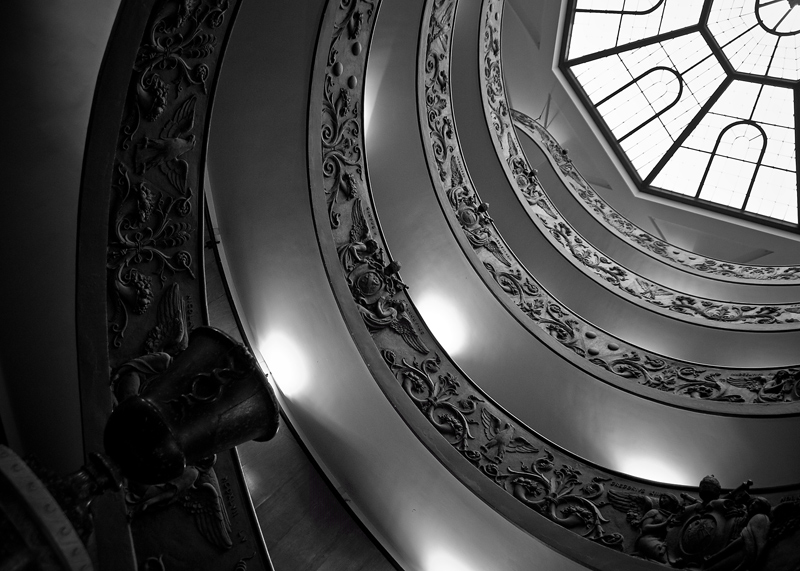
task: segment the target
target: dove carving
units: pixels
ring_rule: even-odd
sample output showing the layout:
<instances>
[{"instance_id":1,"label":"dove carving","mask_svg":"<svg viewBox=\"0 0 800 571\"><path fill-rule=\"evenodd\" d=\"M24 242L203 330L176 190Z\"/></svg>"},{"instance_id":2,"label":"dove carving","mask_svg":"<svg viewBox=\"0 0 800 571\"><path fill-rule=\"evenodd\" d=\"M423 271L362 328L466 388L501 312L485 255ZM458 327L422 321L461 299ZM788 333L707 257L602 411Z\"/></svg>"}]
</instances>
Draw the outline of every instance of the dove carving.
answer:
<instances>
[{"instance_id":1,"label":"dove carving","mask_svg":"<svg viewBox=\"0 0 800 571\"><path fill-rule=\"evenodd\" d=\"M167 178L172 186L183 195L191 195L191 190L188 186L188 163L181 157L195 147L196 141L195 135L189 133L194 127L197 97L193 95L176 110L172 119L167 122L162 129L160 138L144 138L137 148L135 160L138 174L142 174L157 166Z\"/></svg>"}]
</instances>

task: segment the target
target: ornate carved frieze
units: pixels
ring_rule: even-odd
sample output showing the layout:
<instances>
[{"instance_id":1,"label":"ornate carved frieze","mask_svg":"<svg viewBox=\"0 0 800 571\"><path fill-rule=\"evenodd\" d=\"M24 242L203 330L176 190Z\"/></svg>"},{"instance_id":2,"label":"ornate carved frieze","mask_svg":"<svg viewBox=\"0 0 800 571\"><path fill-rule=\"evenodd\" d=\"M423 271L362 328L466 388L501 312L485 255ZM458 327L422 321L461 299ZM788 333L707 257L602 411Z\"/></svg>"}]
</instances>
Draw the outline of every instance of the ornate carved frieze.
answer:
<instances>
[{"instance_id":1,"label":"ornate carved frieze","mask_svg":"<svg viewBox=\"0 0 800 571\"><path fill-rule=\"evenodd\" d=\"M725 324L735 325L739 329L797 329L800 325L800 303L768 305L748 304L715 300L689 295L652 281L620 265L595 247L579 234L555 207L524 155L517 139L504 89L500 52L500 20L493 17L485 25L485 35L482 47L483 71L481 75L482 93L487 122L494 134L495 147L504 164L509 181L536 225L547 239L573 263L604 286L639 305L678 318L714 326ZM711 259L701 267L719 269L720 276L727 270ZM572 175L576 172L563 152L561 164L569 164L570 182L578 179ZM788 270L782 275L793 276L792 270Z\"/></svg>"},{"instance_id":2,"label":"ornate carved frieze","mask_svg":"<svg viewBox=\"0 0 800 571\"><path fill-rule=\"evenodd\" d=\"M613 208L592 187L573 164L567 152L539 122L521 112L511 109L510 113L512 121L546 151L549 159L560 175L566 187L578 201L592 216L618 236L639 250L675 267L705 276L738 283L749 281L763 285L786 285L800 282L800 266L769 266L741 264L718 260L700 255L666 242L639 227Z\"/></svg>"},{"instance_id":3,"label":"ornate carved frieze","mask_svg":"<svg viewBox=\"0 0 800 571\"><path fill-rule=\"evenodd\" d=\"M226 18L234 2L227 0L204 0L196 3L166 2L155 8L136 58L116 155L108 252L109 285L108 310L112 346L111 363L116 366L140 353L160 351L162 343L173 344L172 350L180 350L181 336L185 337L192 326L193 306L199 298L201 287L197 279L199 254L201 250L199 188L202 177L202 142L206 128L210 83L217 72L219 51L229 23Z\"/></svg>"},{"instance_id":4,"label":"ornate carved frieze","mask_svg":"<svg viewBox=\"0 0 800 571\"><path fill-rule=\"evenodd\" d=\"M428 154L435 185L443 192L464 234L484 268L512 302L537 326L580 357L620 378L665 392L704 400L749 403L791 402L800 399L800 368L791 368L765 370L737 370L709 367L672 359L644 350L600 330L573 313L548 292L527 270L510 251L489 215L488 208L481 200L463 166L463 158L453 124L449 69L449 44L443 44L438 36L428 46L425 57L425 109L423 131L428 134ZM497 83L500 79L498 61L493 57L485 61L487 90L497 91ZM500 45L496 27L485 22L484 50L491 51ZM497 131L508 135L506 123L496 123ZM492 19L496 13L490 4L488 19ZM496 106L501 109L506 107L501 99Z\"/></svg>"},{"instance_id":5,"label":"ornate carved frieze","mask_svg":"<svg viewBox=\"0 0 800 571\"><path fill-rule=\"evenodd\" d=\"M316 220L318 232L331 232L333 244L320 243L331 280L341 280L333 289L350 297L339 301L355 309L343 312L352 330L366 331L402 391L386 391L390 399L408 399L430 426L464 459L455 471L477 469L489 482L516 500L519 505L588 540L631 556L649 557L648 545L669 554L670 562L691 569L715 568L705 564L705 556L737 565L743 561L765 562L781 556L798 535L800 506L792 499L782 500L775 494L765 494L772 520L764 521L764 504L742 488L724 496L720 491L702 492L699 500L672 489L611 474L582 462L550 444L511 417L487 397L443 354L418 318L397 273L396 261L388 261L363 172L363 146L360 109L363 92L354 88L362 82L365 58L360 44L369 42L379 1L343 0L328 5L327 27L323 27L315 72L323 77L317 82L318 119L309 121L320 141L309 145L311 170L312 195L316 212L325 214ZM454 200L462 206L457 217L476 236L475 243L500 268L511 262L500 243L491 244L491 235L482 235L475 225L489 221L486 209L477 198L457 197L466 179L458 168L451 170L451 126L444 116L428 113L425 120L437 128L431 130L432 148L444 178L452 182ZM427 4L422 33L426 78L445 86L448 72L446 55L449 48L455 5L454 0L433 0ZM683 539L694 537L700 518L704 522L710 518L722 522L721 531L709 530L714 542L694 548ZM754 554L737 539L745 528L773 543ZM425 101L436 110L447 102L434 94L425 81ZM374 317L388 307L395 310L389 322L374 323ZM352 152L353 163L328 159L333 149L342 154ZM343 99L335 115L330 112L331 93ZM374 370L379 383L386 383L386 373ZM518 277L518 283L532 291L536 286ZM537 311L557 315L558 309L544 309L544 301ZM355 182L342 193L340 183L345 179ZM416 430L421 418L409 419L409 426ZM420 430L422 440L440 437ZM475 477L464 474L464 481L474 485ZM661 516L651 512L654 506L665 511ZM358 29L358 34L342 33L342 29ZM663 524L667 531L652 527L651 523ZM442 50L432 53L433 44ZM649 509L638 513L639 505Z\"/></svg>"},{"instance_id":6,"label":"ornate carved frieze","mask_svg":"<svg viewBox=\"0 0 800 571\"><path fill-rule=\"evenodd\" d=\"M193 2L166 0L155 3L133 66L115 152L107 251L109 358L114 403L134 397L154 378L161 376L187 347L190 332L206 318L196 309L203 305L202 187L205 141L215 83L225 42L238 6L237 0L200 0ZM190 462L178 477L165 484L145 485L130 481L126 483L126 499L135 547L140 560L149 568L184 566L200 569L232 568L250 563L253 568L268 568L261 538L253 534L255 517L244 508L248 501L241 474L235 464L235 451ZM259 558L249 561L257 551Z\"/></svg>"}]
</instances>

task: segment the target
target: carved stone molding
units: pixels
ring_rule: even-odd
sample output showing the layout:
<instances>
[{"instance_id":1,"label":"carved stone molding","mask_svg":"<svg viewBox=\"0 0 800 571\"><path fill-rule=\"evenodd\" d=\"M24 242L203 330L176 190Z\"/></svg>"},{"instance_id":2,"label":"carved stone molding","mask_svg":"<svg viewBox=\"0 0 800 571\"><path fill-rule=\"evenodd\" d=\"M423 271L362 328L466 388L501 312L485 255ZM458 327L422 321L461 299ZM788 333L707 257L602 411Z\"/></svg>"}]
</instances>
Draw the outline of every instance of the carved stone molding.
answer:
<instances>
[{"instance_id":1,"label":"carved stone molding","mask_svg":"<svg viewBox=\"0 0 800 571\"><path fill-rule=\"evenodd\" d=\"M573 164L567 152L539 122L519 111L511 109L510 114L514 124L524 131L547 152L549 160L556 168L566 187L583 207L597 220L612 232L632 246L658 260L680 269L706 277L737 283L749 282L761 285L788 285L800 283L800 266L772 266L740 264L706 257L666 242L642 229L613 208L592 187Z\"/></svg>"},{"instance_id":2,"label":"carved stone molding","mask_svg":"<svg viewBox=\"0 0 800 571\"><path fill-rule=\"evenodd\" d=\"M494 135L493 141L510 183L534 223L551 244L579 269L599 283L627 300L670 317L717 327L732 327L738 330L792 330L800 328L800 302L769 305L751 304L714 300L686 294L650 280L624 267L596 248L578 233L553 204L521 149L513 125L511 112L506 98L502 74L500 48L500 19L494 19L486 25L487 33L482 46L483 70L481 76L482 94L487 123ZM727 270L712 260L702 266L717 269L720 276ZM569 173L576 173L568 159L562 159L562 163L569 164ZM792 271L786 271L783 275L792 276Z\"/></svg>"},{"instance_id":3,"label":"carved stone molding","mask_svg":"<svg viewBox=\"0 0 800 571\"><path fill-rule=\"evenodd\" d=\"M100 312L89 308L99 297L105 304L106 347L81 348L85 366L81 373L84 431L89 432L87 452L101 448L103 427L116 400L135 395L149 380L163 371L187 347L190 331L206 322L203 268L202 200L206 142L214 92L227 40L240 4L238 0L158 1L124 1L121 5L99 80L91 119L83 183L79 263L79 338L95 340L103 336L96 323ZM248 562L253 569L271 569L234 449L190 465L179 478L162 486L144 487L128 481L126 503L115 511L129 522L123 532L131 537L139 561L168 568L230 569L257 552L258 556ZM104 277L97 268L94 243L105 243ZM105 551L115 549L122 536L108 536L103 542ZM107 241L96 235L97 228L107 229ZM99 518L98 533L105 533L105 518ZM122 103L119 115L110 112Z\"/></svg>"},{"instance_id":4,"label":"carved stone molding","mask_svg":"<svg viewBox=\"0 0 800 571\"><path fill-rule=\"evenodd\" d=\"M504 293L506 300L512 302L536 327L591 364L615 375L623 384L627 381L664 392L707 401L741 403L780 403L800 400L800 368L762 369L732 369L708 367L669 358L643 349L611 335L589 323L563 305L540 284L512 253L494 224L463 166L463 159L458 138L454 129L449 72L449 46L438 40L429 44L425 56L424 79L424 123L420 126L428 138L426 151L437 191L447 197L443 203L449 206L483 268ZM499 46L498 29L491 23L497 13L491 3L485 20L484 54ZM500 77L495 59L485 65L488 80Z\"/></svg>"},{"instance_id":5,"label":"carved stone molding","mask_svg":"<svg viewBox=\"0 0 800 571\"><path fill-rule=\"evenodd\" d=\"M596 569L630 569L638 562L621 554L645 557L649 546L665 545L687 534L694 517L723 513L712 501L731 501L739 522L763 530L762 517L756 520L740 515L756 502L745 486L734 495L706 494L698 500L673 487L641 482L588 464L557 448L517 421L483 394L449 359L421 323L398 274L399 264L388 257L364 175L361 103L365 58L363 46L369 44L379 0L343 0L330 3L324 20L315 65L309 128L309 169L316 228L321 237L320 245L333 290L339 299L346 322L384 392L411 427L464 483L485 498L502 496L504 502L512 501L513 509L502 512L516 522L526 521L529 512L570 533L571 556L579 560L593 542L609 556L591 563ZM453 0L428 1L423 21L421 62L427 76L447 81L448 65L438 56L449 49L455 5ZM798 506L793 499L765 491L766 502L774 507L776 535L793 542L797 532ZM673 522L678 535L661 535L642 523L650 523L652 509L662 510L659 522ZM444 156L448 152L449 125L442 119L432 150ZM474 225L486 212L478 203L460 215L467 225ZM735 533L726 533L719 541L729 548L737 562L741 559ZM500 262L504 254L475 232L475 240ZM629 503L650 508L640 513L627 507ZM443 50L431 56L434 43ZM696 564L691 559L687 568L701 569ZM720 515L726 522L734 516ZM442 450L442 439L450 445ZM781 538L774 545L783 547Z\"/></svg>"}]
</instances>

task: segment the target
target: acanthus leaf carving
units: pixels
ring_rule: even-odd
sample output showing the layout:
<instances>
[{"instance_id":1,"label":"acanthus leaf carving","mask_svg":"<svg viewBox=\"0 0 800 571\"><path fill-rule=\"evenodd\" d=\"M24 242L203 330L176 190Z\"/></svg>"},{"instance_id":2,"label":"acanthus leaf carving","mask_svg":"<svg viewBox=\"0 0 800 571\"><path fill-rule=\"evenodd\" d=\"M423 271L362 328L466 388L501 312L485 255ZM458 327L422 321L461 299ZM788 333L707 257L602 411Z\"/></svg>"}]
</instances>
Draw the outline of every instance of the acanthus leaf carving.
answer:
<instances>
[{"instance_id":1,"label":"acanthus leaf carving","mask_svg":"<svg viewBox=\"0 0 800 571\"><path fill-rule=\"evenodd\" d=\"M499 22L488 17L484 19L484 39L482 47L484 70L481 79L485 87L482 91L487 122L493 128L495 145L508 170L508 178L521 200L526 203L532 220L550 242L564 253L566 257L591 276L619 291L633 302L685 318L716 324L735 324L742 328L766 326L795 329L800 321L800 305L794 303L775 305L754 305L705 299L689 295L656 283L625 268L604 254L582 237L557 210L516 142L516 136L503 85L499 41ZM553 159L562 169L566 183L585 182L575 170L564 149L559 146L551 152ZM449 112L449 103L438 113L447 116ZM538 132L544 131L537 123ZM445 53L441 59L449 60Z\"/></svg>"},{"instance_id":2,"label":"acanthus leaf carving","mask_svg":"<svg viewBox=\"0 0 800 571\"><path fill-rule=\"evenodd\" d=\"M794 400L792 389L763 394L756 380L762 377L772 378L781 371L742 371L698 367L650 353L600 331L573 314L546 291L509 251L463 168L459 143L452 127L452 107L449 97L449 44L442 42L443 32L450 29L451 23L443 20L452 16L452 2L444 2L433 5L425 61L424 101L426 108L423 121L429 135L430 162L437 170L442 189L462 231L485 268L511 301L539 327L577 355L618 376L662 391L698 399L727 402L779 402L769 400L771 395L783 394L784 402ZM748 318L769 320L775 317L770 309L753 306L735 306L706 303L688 296L673 299L673 293L655 284L631 275L588 246L559 216L539 185L535 170L529 168L515 141L505 104L499 56L499 18L492 13L484 18L484 75L488 82L487 95L493 103L486 108L497 131L497 139L509 152L509 164L518 184L529 191L528 197L541 213L552 220L551 228L556 239L587 267L594 268L603 280L651 302L668 307L674 312L701 315L719 322L734 322L744 316L738 310L749 312Z\"/></svg>"},{"instance_id":3,"label":"acanthus leaf carving","mask_svg":"<svg viewBox=\"0 0 800 571\"><path fill-rule=\"evenodd\" d=\"M717 260L699 255L675 245L667 243L639 227L615 210L599 195L583 177L574 165L568 154L541 123L519 111L511 109L510 114L513 122L527 133L541 147L546 150L551 163L556 166L567 188L594 217L635 247L678 268L687 269L701 275L735 281L748 280L763 284L784 284L800 281L800 266L762 266L741 264Z\"/></svg>"},{"instance_id":4,"label":"acanthus leaf carving","mask_svg":"<svg viewBox=\"0 0 800 571\"><path fill-rule=\"evenodd\" d=\"M129 109L129 124L123 129L122 150L127 149L140 127L142 118L147 122L157 121L173 99L180 95L185 85L201 87L203 95L207 93L207 80L210 74L209 65L201 60L213 55L217 41L214 30L222 25L230 5L229 0L203 0L189 3L165 2L157 14L145 40L140 47L134 66L136 74L134 89L136 105ZM175 96L170 96L170 86L174 86Z\"/></svg>"},{"instance_id":5,"label":"acanthus leaf carving","mask_svg":"<svg viewBox=\"0 0 800 571\"><path fill-rule=\"evenodd\" d=\"M671 493L671 488L648 483L653 489L640 488L644 484L582 463L564 451L547 444L534 432L520 424L488 398L446 358L436 352L420 357L412 345L401 342L390 326L372 331L372 340L403 393L430 425L465 459L490 481L520 502L554 523L600 545L632 555L639 555L634 545L644 528L641 522L634 524L618 517L609 495L610 490L628 490L651 498ZM405 288L401 283L390 285L385 276L397 273L383 258L383 244L369 204L369 191L360 180L352 196L333 203L338 225L328 224L336 245L336 258L330 252L324 253L340 264L351 296L363 318L365 308L381 299L405 301ZM575 341L575 351L598 357L597 343L606 343L548 296L546 292L515 267L508 267L481 245L477 250L486 254L481 260L506 292L531 303L531 313L549 321L546 325ZM431 141L441 152L433 150L440 179L451 192L446 196L458 205L466 178L448 150L450 142L432 133ZM442 21L443 14L452 19L455 3L451 0L431 0L428 9L431 42L438 42L449 33L451 21ZM661 370L663 363L655 356L633 354L616 346L616 351L647 369ZM330 188L335 182L330 172L323 172L316 186L315 201L330 200ZM686 364L682 372L685 376L713 374ZM330 52L337 53L344 43L343 34L336 34ZM325 87L320 97L326 100L332 71L328 65L325 71ZM442 100L430 96L426 80L425 101L437 107ZM406 309L411 323L416 318L410 304ZM352 5L341 3L338 10L351 9ZM469 217L487 213L476 208ZM433 119L434 127L442 127L428 114L423 120ZM327 119L323 108L323 135ZM321 151L323 158L328 150L323 143ZM363 25L371 30L372 22L366 21ZM481 202L474 196L474 207Z\"/></svg>"}]
</instances>

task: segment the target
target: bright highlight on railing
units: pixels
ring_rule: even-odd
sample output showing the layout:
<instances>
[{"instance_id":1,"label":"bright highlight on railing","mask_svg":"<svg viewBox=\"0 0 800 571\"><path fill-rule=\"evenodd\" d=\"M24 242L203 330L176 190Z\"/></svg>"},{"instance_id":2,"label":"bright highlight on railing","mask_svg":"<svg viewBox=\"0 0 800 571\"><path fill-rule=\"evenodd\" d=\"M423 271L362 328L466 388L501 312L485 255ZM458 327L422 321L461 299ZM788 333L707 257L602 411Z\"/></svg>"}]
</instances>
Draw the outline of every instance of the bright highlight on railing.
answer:
<instances>
[{"instance_id":1,"label":"bright highlight on railing","mask_svg":"<svg viewBox=\"0 0 800 571\"><path fill-rule=\"evenodd\" d=\"M447 552L441 551L434 553L427 559L424 567L425 571L476 571L476 570L466 565Z\"/></svg>"},{"instance_id":2,"label":"bright highlight on railing","mask_svg":"<svg viewBox=\"0 0 800 571\"><path fill-rule=\"evenodd\" d=\"M677 467L669 464L662 459L659 458L637 455L621 458L619 465L618 470L628 475L646 479L662 483L669 483L681 485L696 485L696 482L685 474Z\"/></svg>"},{"instance_id":3,"label":"bright highlight on railing","mask_svg":"<svg viewBox=\"0 0 800 571\"><path fill-rule=\"evenodd\" d=\"M415 303L420 313L437 340L450 356L456 356L466 347L468 339L468 327L458 308L445 296L437 292L425 292Z\"/></svg>"},{"instance_id":4,"label":"bright highlight on railing","mask_svg":"<svg viewBox=\"0 0 800 571\"><path fill-rule=\"evenodd\" d=\"M269 332L263 342L259 345L259 349L263 356L276 384L285 397L293 398L303 392L308 383L308 368L306 356L302 349L292 338L280 331Z\"/></svg>"}]
</instances>

